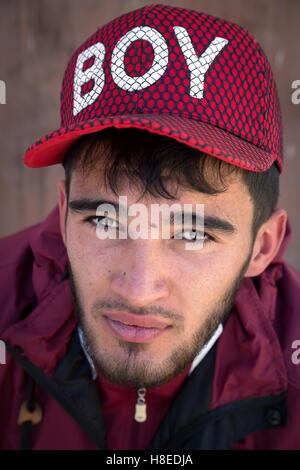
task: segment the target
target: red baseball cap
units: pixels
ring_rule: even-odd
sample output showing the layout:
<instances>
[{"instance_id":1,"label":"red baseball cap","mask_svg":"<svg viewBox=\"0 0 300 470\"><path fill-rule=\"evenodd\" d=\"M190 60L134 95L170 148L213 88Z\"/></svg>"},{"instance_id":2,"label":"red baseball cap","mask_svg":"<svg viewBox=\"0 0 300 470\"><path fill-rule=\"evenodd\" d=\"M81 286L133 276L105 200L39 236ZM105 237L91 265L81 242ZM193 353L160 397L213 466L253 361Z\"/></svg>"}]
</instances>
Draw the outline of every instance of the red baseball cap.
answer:
<instances>
[{"instance_id":1,"label":"red baseball cap","mask_svg":"<svg viewBox=\"0 0 300 470\"><path fill-rule=\"evenodd\" d=\"M30 167L41 167L62 163L69 147L83 135L97 132L109 127L145 129L150 132L166 136L244 169L259 172L266 171L275 161L281 173L283 168L282 153L282 125L280 105L275 83L267 57L255 39L243 28L230 22L196 11L159 4L150 5L122 15L96 31L74 54L70 60L64 75L61 93L61 127L42 138L27 149L24 158L25 164Z\"/></svg>"}]
</instances>

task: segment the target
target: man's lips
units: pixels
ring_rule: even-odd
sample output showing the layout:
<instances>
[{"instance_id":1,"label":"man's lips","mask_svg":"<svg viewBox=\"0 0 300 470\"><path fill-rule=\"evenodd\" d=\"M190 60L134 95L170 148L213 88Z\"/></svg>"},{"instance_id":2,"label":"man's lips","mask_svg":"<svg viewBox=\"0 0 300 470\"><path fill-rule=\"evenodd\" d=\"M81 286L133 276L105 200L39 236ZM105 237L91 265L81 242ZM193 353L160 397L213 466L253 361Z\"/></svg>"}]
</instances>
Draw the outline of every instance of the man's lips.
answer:
<instances>
[{"instance_id":1,"label":"man's lips","mask_svg":"<svg viewBox=\"0 0 300 470\"><path fill-rule=\"evenodd\" d=\"M126 341L139 342L144 342L149 341L161 335L166 331L171 328L172 325L166 321L162 320L151 315L138 315L123 311L111 311L104 314L104 318L107 324L116 336Z\"/></svg>"},{"instance_id":2,"label":"man's lips","mask_svg":"<svg viewBox=\"0 0 300 470\"><path fill-rule=\"evenodd\" d=\"M124 311L118 310L120 311L111 311L105 314L105 316L112 320L117 321L126 325L142 327L149 328L157 328L161 329L165 328L170 325L170 323L162 320L152 315L143 315L135 314Z\"/></svg>"}]
</instances>

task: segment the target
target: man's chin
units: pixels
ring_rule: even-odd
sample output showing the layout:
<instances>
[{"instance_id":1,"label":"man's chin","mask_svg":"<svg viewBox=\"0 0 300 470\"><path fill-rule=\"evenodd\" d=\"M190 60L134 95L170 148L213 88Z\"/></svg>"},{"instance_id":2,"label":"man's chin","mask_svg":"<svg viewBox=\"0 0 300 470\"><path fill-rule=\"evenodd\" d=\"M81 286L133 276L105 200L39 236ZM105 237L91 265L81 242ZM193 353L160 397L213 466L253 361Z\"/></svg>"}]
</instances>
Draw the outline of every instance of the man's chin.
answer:
<instances>
[{"instance_id":1,"label":"man's chin","mask_svg":"<svg viewBox=\"0 0 300 470\"><path fill-rule=\"evenodd\" d=\"M199 342L183 342L180 346L176 346L166 354L165 348L159 348L155 345L155 341L150 343L141 343L131 342L115 339L115 344L104 345L104 341L100 346L93 334L92 335L88 329L85 333L90 353L97 371L111 383L120 386L126 386L130 385L135 388L145 387L146 388L155 388L164 385L183 372L190 366L199 349Z\"/></svg>"},{"instance_id":2,"label":"man's chin","mask_svg":"<svg viewBox=\"0 0 300 470\"><path fill-rule=\"evenodd\" d=\"M106 334L105 330L98 329L95 323L86 325L85 316L81 315L81 327L84 332L86 342L95 367L99 374L113 384L120 386L126 386L130 385L135 388L155 388L166 384L189 368L200 349L208 340L220 322L220 318L215 316L208 317L191 337L184 338L182 334L172 333L176 336L167 338L159 337L149 342L131 342Z\"/></svg>"},{"instance_id":3,"label":"man's chin","mask_svg":"<svg viewBox=\"0 0 300 470\"><path fill-rule=\"evenodd\" d=\"M112 362L108 363L104 358L99 361L94 359L94 363L97 371L111 383L120 386L130 386L137 389L142 387L149 388L155 388L164 385L174 378L186 369L186 365L179 367L178 363L174 369L174 366L170 369L169 361L162 361L155 358L148 354L146 359L140 356L144 356L141 352L136 350L141 346L146 346L134 343L133 343L134 347L129 349L135 349L135 351L128 354L127 358L124 361L124 355L122 354Z\"/></svg>"}]
</instances>

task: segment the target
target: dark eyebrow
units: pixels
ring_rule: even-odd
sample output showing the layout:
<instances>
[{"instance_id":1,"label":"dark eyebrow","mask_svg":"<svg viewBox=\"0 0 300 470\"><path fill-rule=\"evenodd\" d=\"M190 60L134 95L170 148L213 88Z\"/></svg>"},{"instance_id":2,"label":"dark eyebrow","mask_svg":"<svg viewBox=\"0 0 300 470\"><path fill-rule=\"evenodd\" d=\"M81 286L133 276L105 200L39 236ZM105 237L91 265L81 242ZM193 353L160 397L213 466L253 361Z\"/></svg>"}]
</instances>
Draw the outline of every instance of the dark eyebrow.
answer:
<instances>
[{"instance_id":1,"label":"dark eyebrow","mask_svg":"<svg viewBox=\"0 0 300 470\"><path fill-rule=\"evenodd\" d=\"M115 209L117 213L119 209L119 204L116 202L110 200L98 199L93 199L83 198L81 199L73 200L68 203L68 207L73 211L77 212L90 211L96 211L99 205L104 204L109 204L113 206Z\"/></svg>"},{"instance_id":2,"label":"dark eyebrow","mask_svg":"<svg viewBox=\"0 0 300 470\"><path fill-rule=\"evenodd\" d=\"M115 201L103 199L94 199L82 198L75 200L69 202L68 205L71 210L77 212L92 211L96 212L99 205L104 204L109 204L113 206L118 215L119 209L119 204ZM233 224L226 220L218 217L206 215L204 217L204 226L205 230L213 230L230 234L235 233L237 229ZM195 226L202 222L201 218L194 213L186 212L191 218L192 225ZM170 217L170 224L173 224L177 213L171 212Z\"/></svg>"},{"instance_id":3,"label":"dark eyebrow","mask_svg":"<svg viewBox=\"0 0 300 470\"><path fill-rule=\"evenodd\" d=\"M226 220L218 217L206 215L204 213L204 230L214 230L226 233L236 233L236 227L232 224ZM186 212L186 214L190 216L192 225L194 226L203 224L202 218L193 213ZM170 216L170 223L173 224L174 222L175 214L172 213Z\"/></svg>"},{"instance_id":4,"label":"dark eyebrow","mask_svg":"<svg viewBox=\"0 0 300 470\"><path fill-rule=\"evenodd\" d=\"M232 224L226 220L211 216L205 216L205 228L207 228L210 230L215 230L233 234L234 233L236 232L236 227Z\"/></svg>"}]
</instances>

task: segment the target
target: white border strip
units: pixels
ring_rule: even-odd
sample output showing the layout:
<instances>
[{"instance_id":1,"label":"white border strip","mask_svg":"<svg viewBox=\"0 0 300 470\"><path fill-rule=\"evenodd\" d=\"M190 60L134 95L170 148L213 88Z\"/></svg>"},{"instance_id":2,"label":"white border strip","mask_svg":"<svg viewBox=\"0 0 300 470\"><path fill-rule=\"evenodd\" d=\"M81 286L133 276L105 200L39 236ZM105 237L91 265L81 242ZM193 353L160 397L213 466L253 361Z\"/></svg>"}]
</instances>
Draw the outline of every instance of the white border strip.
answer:
<instances>
[{"instance_id":1,"label":"white border strip","mask_svg":"<svg viewBox=\"0 0 300 470\"><path fill-rule=\"evenodd\" d=\"M202 347L197 355L193 361L188 375L190 375L203 359L215 343L222 333L223 331L223 325L220 323L219 325L207 343L203 346Z\"/></svg>"}]
</instances>

